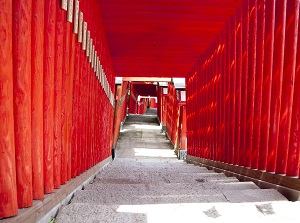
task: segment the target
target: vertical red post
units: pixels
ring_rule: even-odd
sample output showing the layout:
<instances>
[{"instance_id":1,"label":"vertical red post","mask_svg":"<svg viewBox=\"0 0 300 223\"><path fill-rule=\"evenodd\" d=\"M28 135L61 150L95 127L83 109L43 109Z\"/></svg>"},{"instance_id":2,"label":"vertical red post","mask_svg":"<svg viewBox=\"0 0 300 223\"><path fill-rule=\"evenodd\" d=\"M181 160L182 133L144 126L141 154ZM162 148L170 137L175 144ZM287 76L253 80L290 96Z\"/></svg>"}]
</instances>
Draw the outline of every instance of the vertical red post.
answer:
<instances>
[{"instance_id":1,"label":"vertical red post","mask_svg":"<svg viewBox=\"0 0 300 223\"><path fill-rule=\"evenodd\" d=\"M44 9L45 9L44 38L44 88L43 93L44 109L44 114L43 118L44 122L43 140L44 146L44 192L49 193L53 192L54 185L53 174L53 129L54 107L54 67L55 63L54 59L55 55L55 33L56 11L56 0L50 0L45 2Z\"/></svg>"},{"instance_id":2,"label":"vertical red post","mask_svg":"<svg viewBox=\"0 0 300 223\"><path fill-rule=\"evenodd\" d=\"M75 53L76 35L73 31L73 23L72 23L74 19L73 12L74 14L74 0L69 0L68 3L68 16L69 18L67 24L67 35L70 35L69 56L69 75L67 81L68 82L67 87L67 140L67 146L68 154L67 171L68 169L67 179L70 180L71 178L71 169L72 157L71 148L72 142L71 144L72 136L72 120L73 106L72 108L73 100L73 85L74 75L75 57Z\"/></svg>"},{"instance_id":3,"label":"vertical red post","mask_svg":"<svg viewBox=\"0 0 300 223\"><path fill-rule=\"evenodd\" d=\"M271 99L272 80L273 64L274 40L275 18L275 1L271 0L266 0L265 19L265 38L264 55L263 74L262 97L261 125L260 136L261 137L260 144L259 157L258 170L266 170L267 165L267 161L269 140L270 115Z\"/></svg>"},{"instance_id":4,"label":"vertical red post","mask_svg":"<svg viewBox=\"0 0 300 223\"><path fill-rule=\"evenodd\" d=\"M32 168L31 145L31 30L32 8L32 1L22 0L18 1L14 0L13 3L13 70L14 78L13 82L14 84L13 88L14 90L13 94L14 100L14 119L15 137L16 159L16 163L18 204L19 208L31 207L33 198L32 191Z\"/></svg>"},{"instance_id":5,"label":"vertical red post","mask_svg":"<svg viewBox=\"0 0 300 223\"><path fill-rule=\"evenodd\" d=\"M62 141L61 128L61 106L62 84L62 77L63 57L64 31L63 29L65 21L65 14L61 7L61 2L56 0L56 16L55 39L55 65L54 70L55 68L54 75L54 113L53 134L54 138L53 145L53 163L54 167L53 171L54 177L54 188L60 188L61 182L61 145Z\"/></svg>"},{"instance_id":6,"label":"vertical red post","mask_svg":"<svg viewBox=\"0 0 300 223\"><path fill-rule=\"evenodd\" d=\"M217 155L217 161L221 161L221 152L222 142L221 137L222 121L221 123L222 118L221 113L222 115L222 109L221 105L222 99L222 95L221 88L222 90L221 83L221 68L220 64L221 58L221 52L222 46L220 38L220 36L218 36L217 39L218 46L217 57L216 65L217 75L217 106L218 110L217 115L217 129L218 127L217 134L217 141L218 143L216 155Z\"/></svg>"},{"instance_id":7,"label":"vertical red post","mask_svg":"<svg viewBox=\"0 0 300 223\"><path fill-rule=\"evenodd\" d=\"M31 125L31 133L32 167L33 199L42 199L44 196L44 183L43 160L43 94L43 68L44 46L44 1L37 1L39 2L32 1L32 33L31 37L32 53L31 55L32 59L32 63L31 67L32 69L31 84L32 82L31 91L31 98L32 102L31 107L31 116L32 120Z\"/></svg>"},{"instance_id":8,"label":"vertical red post","mask_svg":"<svg viewBox=\"0 0 300 223\"><path fill-rule=\"evenodd\" d=\"M0 123L1 121L0 130L0 154L6 154L0 156L0 197L2 198L0 201L0 218L10 217L16 215L18 212L17 196L16 175L15 147L14 130L13 95L13 66L12 43L12 20L13 4L11 0L0 0L0 39L2 40L0 54Z\"/></svg>"},{"instance_id":9,"label":"vertical red post","mask_svg":"<svg viewBox=\"0 0 300 223\"><path fill-rule=\"evenodd\" d=\"M231 16L230 21L230 37L231 39L230 50L229 73L230 77L230 136L229 140L230 150L229 163L232 164L234 163L234 160L236 149L234 145L235 137L235 125L236 119L235 115L236 91L236 80L237 82L236 73L236 60L237 56L236 52L237 48L236 43L236 29L235 31L236 25L236 18Z\"/></svg>"},{"instance_id":10,"label":"vertical red post","mask_svg":"<svg viewBox=\"0 0 300 223\"><path fill-rule=\"evenodd\" d=\"M256 55L257 41L256 43L257 35L257 0L249 0L249 37L248 60L248 75L247 92L247 96L246 127L246 142L245 146L246 150L245 155L245 167L251 167L252 155L253 132L254 107L255 91L256 62Z\"/></svg>"},{"instance_id":11,"label":"vertical red post","mask_svg":"<svg viewBox=\"0 0 300 223\"><path fill-rule=\"evenodd\" d=\"M186 106L181 106L182 113L180 114L182 114L181 131L181 138L180 142L181 140L180 149L182 150L186 150L187 148L187 144L186 129L187 131L186 126Z\"/></svg>"},{"instance_id":12,"label":"vertical red post","mask_svg":"<svg viewBox=\"0 0 300 223\"><path fill-rule=\"evenodd\" d=\"M231 154L230 141L230 132L231 134L230 127L230 57L231 53L230 51L231 43L230 28L230 24L229 21L226 25L225 32L225 45L224 70L225 83L224 88L225 92L224 97L225 95L225 148L224 146L225 153L224 162L229 163L229 158Z\"/></svg>"},{"instance_id":13,"label":"vertical red post","mask_svg":"<svg viewBox=\"0 0 300 223\"><path fill-rule=\"evenodd\" d=\"M224 70L225 70L224 65L225 67L225 41L224 34L223 32L221 39L222 37L222 46L220 62L221 78L221 121L221 157L220 161L223 162L225 162L225 148L226 146L225 139L226 141L225 136L226 127L225 123L226 119L225 111L226 105L225 107L226 99L226 90L225 86L226 82L226 76Z\"/></svg>"},{"instance_id":14,"label":"vertical red post","mask_svg":"<svg viewBox=\"0 0 300 223\"><path fill-rule=\"evenodd\" d=\"M244 167L245 163L246 143L246 127L247 121L246 117L247 105L247 98L248 68L248 53L249 31L249 5L248 1L243 1L242 4L242 81L241 90L242 88L241 95L241 116L240 137L240 154L239 165Z\"/></svg>"},{"instance_id":15,"label":"vertical red post","mask_svg":"<svg viewBox=\"0 0 300 223\"><path fill-rule=\"evenodd\" d=\"M278 174L286 174L288 156L288 152L290 136L292 114L293 102L294 89L295 73L296 62L297 46L298 33L299 11L299 0L287 0L286 25L285 39L284 60L284 67L283 69L284 77L282 80L282 88L281 105L279 127L278 151L277 155L276 172Z\"/></svg>"},{"instance_id":16,"label":"vertical red post","mask_svg":"<svg viewBox=\"0 0 300 223\"><path fill-rule=\"evenodd\" d=\"M80 67L80 43L78 42L79 28L79 1L75 0L74 13L74 25L73 27L76 32L75 47L75 54L74 75L74 80L73 84L74 88L73 95L73 106L72 104L73 109L73 113L72 118L73 116L72 124L73 122L72 137L72 169L71 174L72 178L76 177L79 173L78 168L78 152L80 143L79 138L79 103L80 91L79 93L80 79L79 75ZM76 11L76 8L78 8L78 11Z\"/></svg>"},{"instance_id":17,"label":"vertical red post","mask_svg":"<svg viewBox=\"0 0 300 223\"><path fill-rule=\"evenodd\" d=\"M300 53L299 55L300 49L300 44L298 40L297 47L296 69L294 87L293 103L292 118L291 125L290 138L288 154L287 168L286 175L289 176L295 177L299 176L300 164L300 145L299 147L300 133L299 129L300 123ZM298 38L300 34L300 27L298 24Z\"/></svg>"},{"instance_id":18,"label":"vertical red post","mask_svg":"<svg viewBox=\"0 0 300 223\"><path fill-rule=\"evenodd\" d=\"M68 122L67 109L67 96L68 82L68 78L70 74L70 62L69 64L70 58L70 25L67 21L67 12L63 11L64 16L63 23L64 36L63 53L64 57L63 57L62 90L62 108L61 127L62 135L61 156L61 184L65 184L68 180L68 129L68 125L67 120Z\"/></svg>"},{"instance_id":19,"label":"vertical red post","mask_svg":"<svg viewBox=\"0 0 300 223\"><path fill-rule=\"evenodd\" d=\"M259 0L257 7L257 51L256 60L255 91L254 113L253 128L253 134L252 153L252 157L251 168L256 169L258 168L260 140L261 119L262 101L262 91L263 73L264 51L265 29L265 0Z\"/></svg>"},{"instance_id":20,"label":"vertical red post","mask_svg":"<svg viewBox=\"0 0 300 223\"><path fill-rule=\"evenodd\" d=\"M242 24L241 9L237 9L236 24L235 30L236 34L236 72L235 101L235 123L234 142L234 146L235 150L234 157L234 163L236 166L239 162L240 155L240 145L241 115L241 95L242 89L241 90L242 81L242 50Z\"/></svg>"},{"instance_id":21,"label":"vertical red post","mask_svg":"<svg viewBox=\"0 0 300 223\"><path fill-rule=\"evenodd\" d=\"M284 54L285 38L286 16L286 11L287 1L283 0L281 1L277 1L275 5L275 26L274 49L274 57L272 79L271 107L270 120L269 139L267 167L267 172L275 172L276 166L277 153L279 130L279 123L281 104L282 82L283 74Z\"/></svg>"}]
</instances>

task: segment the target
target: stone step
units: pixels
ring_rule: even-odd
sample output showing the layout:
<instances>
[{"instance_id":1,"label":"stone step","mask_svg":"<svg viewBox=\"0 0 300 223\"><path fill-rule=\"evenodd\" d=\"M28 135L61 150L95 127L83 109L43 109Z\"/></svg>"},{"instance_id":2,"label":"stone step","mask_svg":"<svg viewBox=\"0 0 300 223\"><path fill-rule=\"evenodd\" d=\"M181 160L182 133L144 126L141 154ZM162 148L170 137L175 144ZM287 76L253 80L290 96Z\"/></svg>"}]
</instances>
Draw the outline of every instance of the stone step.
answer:
<instances>
[{"instance_id":1,"label":"stone step","mask_svg":"<svg viewBox=\"0 0 300 223\"><path fill-rule=\"evenodd\" d=\"M153 173L214 173L214 172L203 167L203 168L195 166L182 166L178 167L178 166L175 167L167 165L166 166L152 167L133 167L124 169L124 167L118 166L120 167L110 166L106 167L106 168L105 172L100 173L96 176L107 176L107 174L112 174L110 175L118 174L119 172L120 175L135 174L137 175L142 174L146 172Z\"/></svg>"},{"instance_id":2,"label":"stone step","mask_svg":"<svg viewBox=\"0 0 300 223\"><path fill-rule=\"evenodd\" d=\"M187 222L191 223L208 222L262 222L266 223L283 222L299 222L299 216L294 213L298 213L300 209L300 203L281 201L280 202L242 203L198 203L160 204L138 205L105 205L82 203L72 203L62 208L57 217L55 223L75 223L79 222L92 223L100 222L111 223L164 223L168 222L177 223ZM76 216L72 215L76 212Z\"/></svg>"},{"instance_id":3,"label":"stone step","mask_svg":"<svg viewBox=\"0 0 300 223\"><path fill-rule=\"evenodd\" d=\"M118 175L107 172L106 175L101 175L94 179L94 182L105 183L121 183L125 184L130 183L134 184L135 183L156 183L160 182L171 183L193 183L197 182L201 183L208 182L240 182L234 177L228 177L221 173L177 173L179 174L164 172L166 173L148 172L142 173L138 175L132 174L130 172L125 175Z\"/></svg>"},{"instance_id":4,"label":"stone step","mask_svg":"<svg viewBox=\"0 0 300 223\"><path fill-rule=\"evenodd\" d=\"M189 203L228 202L222 192L218 190L199 190L197 194L193 193L189 194L179 194L175 192L158 193L154 191L148 191L137 193L135 191L131 191L123 192L125 191L117 192L112 192L106 191L106 193L102 193L97 191L92 190L82 191L78 191L72 200L72 203L88 203L112 205L112 204L119 205L127 205L150 204L154 204L177 203Z\"/></svg>"},{"instance_id":5,"label":"stone step","mask_svg":"<svg viewBox=\"0 0 300 223\"><path fill-rule=\"evenodd\" d=\"M246 190L228 190L224 191L224 194L228 201L232 203L254 202L276 201L287 201L287 199L275 189L248 189Z\"/></svg>"},{"instance_id":6,"label":"stone step","mask_svg":"<svg viewBox=\"0 0 300 223\"><path fill-rule=\"evenodd\" d=\"M139 194L148 192L160 194L198 194L202 190L217 190L221 191L228 190L237 190L256 189L260 189L252 182L240 182L222 183L218 182L210 183L212 182L198 183L199 182L193 183L166 183L144 184L129 184L97 183L96 182L86 186L84 190L93 190L98 193L117 192L133 192Z\"/></svg>"}]
</instances>

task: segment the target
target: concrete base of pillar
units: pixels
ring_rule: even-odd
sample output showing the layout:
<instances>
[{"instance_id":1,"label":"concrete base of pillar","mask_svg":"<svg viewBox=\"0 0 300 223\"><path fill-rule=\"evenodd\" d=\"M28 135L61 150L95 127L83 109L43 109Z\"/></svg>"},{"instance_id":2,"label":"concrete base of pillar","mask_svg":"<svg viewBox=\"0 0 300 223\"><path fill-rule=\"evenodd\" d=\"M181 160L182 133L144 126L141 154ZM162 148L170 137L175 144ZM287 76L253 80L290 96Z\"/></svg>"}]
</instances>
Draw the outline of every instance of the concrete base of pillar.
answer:
<instances>
[{"instance_id":1,"label":"concrete base of pillar","mask_svg":"<svg viewBox=\"0 0 300 223\"><path fill-rule=\"evenodd\" d=\"M164 133L166 132L166 125L162 125L162 131L161 129L162 133Z\"/></svg>"},{"instance_id":2,"label":"concrete base of pillar","mask_svg":"<svg viewBox=\"0 0 300 223\"><path fill-rule=\"evenodd\" d=\"M179 150L178 157L179 160L186 160L187 151L185 150Z\"/></svg>"}]
</instances>

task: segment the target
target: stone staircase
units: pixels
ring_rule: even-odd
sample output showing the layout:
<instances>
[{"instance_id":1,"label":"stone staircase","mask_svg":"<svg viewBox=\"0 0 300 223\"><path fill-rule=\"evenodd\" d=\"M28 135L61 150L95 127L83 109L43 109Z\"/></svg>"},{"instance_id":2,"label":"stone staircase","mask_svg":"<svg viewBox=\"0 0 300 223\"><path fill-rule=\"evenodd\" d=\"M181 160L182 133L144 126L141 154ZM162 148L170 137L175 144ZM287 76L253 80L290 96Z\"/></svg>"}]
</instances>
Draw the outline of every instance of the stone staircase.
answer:
<instances>
[{"instance_id":1,"label":"stone staircase","mask_svg":"<svg viewBox=\"0 0 300 223\"><path fill-rule=\"evenodd\" d=\"M235 222L277 222L281 221L294 222L299 222L298 214L300 207L299 202L290 202L274 189L259 189L253 182L239 182L235 177L227 177L221 173L216 173L203 167L195 166L176 159L170 144L161 132L155 118L151 116L129 116L119 138L116 154L116 159L105 168L101 173L97 175L92 184L77 192L69 204L61 208L55 222L90 222L121 223L192 222L224 222L228 221Z\"/></svg>"}]
</instances>

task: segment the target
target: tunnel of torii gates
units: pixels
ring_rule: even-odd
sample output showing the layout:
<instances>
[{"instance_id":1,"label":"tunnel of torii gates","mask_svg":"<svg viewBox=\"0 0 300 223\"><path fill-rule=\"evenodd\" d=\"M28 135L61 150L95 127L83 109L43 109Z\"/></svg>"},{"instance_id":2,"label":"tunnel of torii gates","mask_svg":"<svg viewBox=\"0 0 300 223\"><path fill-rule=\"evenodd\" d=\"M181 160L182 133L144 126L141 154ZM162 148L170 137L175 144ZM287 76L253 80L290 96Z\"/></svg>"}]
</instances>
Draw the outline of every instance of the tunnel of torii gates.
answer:
<instances>
[{"instance_id":1,"label":"tunnel of torii gates","mask_svg":"<svg viewBox=\"0 0 300 223\"><path fill-rule=\"evenodd\" d=\"M156 108L159 121L177 151L187 151L186 159L273 185L277 188L286 188L296 192L300 190L299 170L300 138L300 45L298 41L299 29L299 0L217 0L203 1L197 0L151 1L99 0L50 0L46 1L14 0L0 0L0 219L18 215L18 209L32 206L34 200L41 200L51 210L60 200L45 201L47 196L65 189L61 186L71 184L82 176L105 162L110 162L120 128L128 113L143 114L148 107ZM185 77L186 87L177 88L173 80ZM155 44L142 44L138 41L145 41L155 39ZM144 16L145 8L157 13L146 13L150 20ZM124 77L120 83L115 84L116 76ZM143 15L136 20L131 15ZM151 30L156 26L160 26L157 32ZM147 35L135 38L140 32ZM129 40L135 43L126 48ZM128 77L145 77L137 80ZM117 25L131 22L129 26ZM61 192L61 199L68 194ZM154 53L161 49L160 55Z\"/></svg>"}]
</instances>

